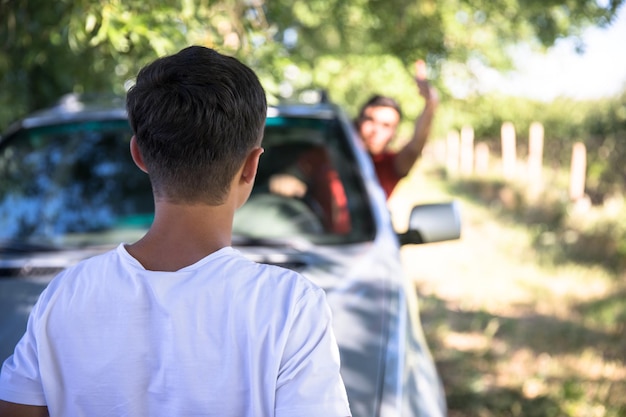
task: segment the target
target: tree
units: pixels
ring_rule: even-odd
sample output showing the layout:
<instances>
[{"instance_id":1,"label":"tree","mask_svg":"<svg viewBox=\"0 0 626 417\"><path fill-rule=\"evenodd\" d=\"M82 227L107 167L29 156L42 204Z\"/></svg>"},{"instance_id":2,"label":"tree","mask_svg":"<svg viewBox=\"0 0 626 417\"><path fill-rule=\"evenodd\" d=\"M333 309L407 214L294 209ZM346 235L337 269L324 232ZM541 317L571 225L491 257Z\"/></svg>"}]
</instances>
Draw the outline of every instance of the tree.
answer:
<instances>
[{"instance_id":1,"label":"tree","mask_svg":"<svg viewBox=\"0 0 626 417\"><path fill-rule=\"evenodd\" d=\"M399 60L408 74L415 59L425 58L435 78L440 77L443 66L457 77L473 77L471 62L500 70L513 70L509 46L522 42L530 43L538 49L547 48L560 38L573 36L580 38L583 29L591 25L605 26L610 24L623 0L614 0L602 3L594 0L398 0L275 0L267 3L268 17L276 25L278 33L290 33L291 39L297 33L297 42L291 44L289 51L291 57L303 72L309 71L316 72L321 62L331 60L346 61L346 67L350 67L348 56L358 56L363 64L362 72L367 73L381 65L381 57L387 57L382 61ZM391 73L366 85L379 88L381 84L392 82L399 75ZM355 93L351 91L337 98L341 100L351 98ZM363 90L360 78L353 88ZM335 89L334 83L325 87ZM580 51L585 45L579 44Z\"/></svg>"},{"instance_id":2,"label":"tree","mask_svg":"<svg viewBox=\"0 0 626 417\"><path fill-rule=\"evenodd\" d=\"M123 93L127 82L148 61L193 43L208 45L233 54L247 57L251 62L263 67L264 61L279 44L272 42L272 31L266 21L260 5L247 1L128 0L123 2L118 0L58 0L51 2L44 0L6 0L0 3L0 111L0 131L12 120L26 113L50 104L66 93L103 92Z\"/></svg>"},{"instance_id":3,"label":"tree","mask_svg":"<svg viewBox=\"0 0 626 417\"><path fill-rule=\"evenodd\" d=\"M239 57L257 70L271 98L287 87L297 88L309 84L332 90L332 98L351 109L355 101L369 90L389 84L391 89L404 91L405 101L412 101L405 83L410 77L411 61L425 57L436 78L444 63L450 68L455 62L462 71L474 59L493 68L506 69L512 67L506 47L518 42L533 42L539 47L549 46L560 37L578 35L587 25L608 25L623 0L444 0L125 0L55 0L3 0L0 6L0 128L22 114L48 104L67 92L106 91L123 92L125 84L146 61L193 43L211 46Z\"/></svg>"}]
</instances>

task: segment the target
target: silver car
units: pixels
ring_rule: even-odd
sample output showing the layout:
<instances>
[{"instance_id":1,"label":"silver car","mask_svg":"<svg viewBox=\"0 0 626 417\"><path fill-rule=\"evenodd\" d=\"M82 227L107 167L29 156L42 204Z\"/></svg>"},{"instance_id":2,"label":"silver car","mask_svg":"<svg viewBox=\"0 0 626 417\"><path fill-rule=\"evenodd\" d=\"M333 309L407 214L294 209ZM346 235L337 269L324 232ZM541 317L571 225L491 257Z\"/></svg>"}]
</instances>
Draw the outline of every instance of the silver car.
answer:
<instances>
[{"instance_id":1,"label":"silver car","mask_svg":"<svg viewBox=\"0 0 626 417\"><path fill-rule=\"evenodd\" d=\"M409 231L399 234L394 231L384 195L367 154L363 150L351 123L341 109L330 103L292 103L269 108L258 176L250 199L235 215L233 246L253 260L297 270L326 290L333 314L335 332L340 347L343 376L354 416L446 416L446 404L442 386L422 330L414 286L403 274L400 258L400 246L460 238L459 210L455 201L415 206L409 217ZM153 220L153 201L148 177L134 166L128 150L131 135L122 98L88 98L73 96L65 97L57 106L31 115L11 126L0 140L0 362L9 356L25 329L28 313L42 290L56 273L80 260L141 237ZM271 184L282 175L296 177L306 190L296 195L279 191Z\"/></svg>"}]
</instances>

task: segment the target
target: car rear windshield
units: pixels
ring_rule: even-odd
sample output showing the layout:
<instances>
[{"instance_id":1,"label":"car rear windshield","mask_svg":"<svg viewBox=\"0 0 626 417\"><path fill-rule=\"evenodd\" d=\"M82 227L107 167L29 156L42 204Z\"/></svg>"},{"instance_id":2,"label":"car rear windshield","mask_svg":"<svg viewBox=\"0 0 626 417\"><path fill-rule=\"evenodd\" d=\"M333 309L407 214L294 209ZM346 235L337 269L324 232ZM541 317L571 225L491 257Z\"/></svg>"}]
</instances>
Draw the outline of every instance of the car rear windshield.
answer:
<instances>
[{"instance_id":1,"label":"car rear windshield","mask_svg":"<svg viewBox=\"0 0 626 417\"><path fill-rule=\"evenodd\" d=\"M129 144L132 133L126 120L69 123L21 130L4 140L0 146L0 240L44 244L56 247L79 247L130 242L140 238L152 222L154 206L148 176L137 168L130 157ZM234 234L240 238L305 239L316 244L337 244L370 240L373 235L373 221L359 172L343 132L336 120L276 117L268 118L263 145L266 151L262 156L254 189L249 201L235 215ZM288 184L295 181L299 184L300 192L289 191ZM280 179L288 181L281 186Z\"/></svg>"}]
</instances>

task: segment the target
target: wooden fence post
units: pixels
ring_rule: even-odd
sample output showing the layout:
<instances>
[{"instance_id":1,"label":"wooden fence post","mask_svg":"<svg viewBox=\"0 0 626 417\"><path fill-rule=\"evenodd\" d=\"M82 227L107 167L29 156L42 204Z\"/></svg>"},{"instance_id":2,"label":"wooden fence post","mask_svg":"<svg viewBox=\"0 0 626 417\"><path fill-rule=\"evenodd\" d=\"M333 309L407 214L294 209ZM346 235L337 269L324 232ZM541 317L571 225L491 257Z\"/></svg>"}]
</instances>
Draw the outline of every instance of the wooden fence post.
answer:
<instances>
[{"instance_id":1,"label":"wooden fence post","mask_svg":"<svg viewBox=\"0 0 626 417\"><path fill-rule=\"evenodd\" d=\"M458 131L452 131L448 133L447 139L446 158L446 163L447 171L452 174L457 174L459 169L459 165L460 137Z\"/></svg>"},{"instance_id":2,"label":"wooden fence post","mask_svg":"<svg viewBox=\"0 0 626 417\"><path fill-rule=\"evenodd\" d=\"M475 172L479 175L483 175L487 173L489 168L489 146L485 143L481 142L476 144L475 149Z\"/></svg>"},{"instance_id":3,"label":"wooden fence post","mask_svg":"<svg viewBox=\"0 0 626 417\"><path fill-rule=\"evenodd\" d=\"M578 201L582 199L585 195L586 158L586 148L584 143L578 142L573 145L572 154L570 174L570 180L569 195L571 200Z\"/></svg>"},{"instance_id":4,"label":"wooden fence post","mask_svg":"<svg viewBox=\"0 0 626 417\"><path fill-rule=\"evenodd\" d=\"M474 129L470 126L465 126L461 129L460 142L460 170L462 174L467 175L471 175L473 171L474 159Z\"/></svg>"},{"instance_id":5,"label":"wooden fence post","mask_svg":"<svg viewBox=\"0 0 626 417\"><path fill-rule=\"evenodd\" d=\"M516 134L514 126L511 122L504 122L501 127L502 162L502 170L504 177L508 179L513 178L516 172L516 162L517 158L516 151Z\"/></svg>"},{"instance_id":6,"label":"wooden fence post","mask_svg":"<svg viewBox=\"0 0 626 417\"><path fill-rule=\"evenodd\" d=\"M528 178L533 187L537 187L541 185L543 158L544 134L544 129L542 124L538 122L534 122L530 125L529 134L528 172Z\"/></svg>"}]
</instances>

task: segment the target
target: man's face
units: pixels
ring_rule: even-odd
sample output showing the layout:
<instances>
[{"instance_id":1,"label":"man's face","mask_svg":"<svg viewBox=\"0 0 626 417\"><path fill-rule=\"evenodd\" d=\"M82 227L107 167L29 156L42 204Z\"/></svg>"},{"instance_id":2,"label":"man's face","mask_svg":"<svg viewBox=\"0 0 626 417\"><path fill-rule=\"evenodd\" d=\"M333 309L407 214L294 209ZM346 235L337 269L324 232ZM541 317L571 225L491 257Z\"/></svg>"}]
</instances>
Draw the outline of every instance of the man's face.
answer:
<instances>
[{"instance_id":1,"label":"man's face","mask_svg":"<svg viewBox=\"0 0 626 417\"><path fill-rule=\"evenodd\" d=\"M367 150L370 154L375 155L382 153L395 134L400 120L400 116L396 110L390 107L383 107L378 106L374 107L369 107L364 110L363 118L359 127L359 133Z\"/></svg>"}]
</instances>

